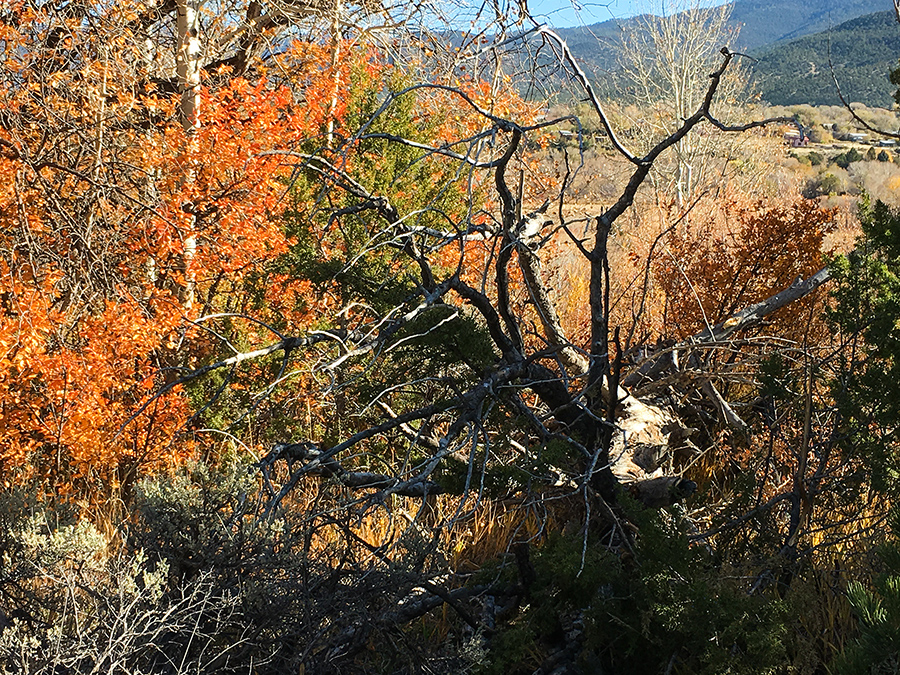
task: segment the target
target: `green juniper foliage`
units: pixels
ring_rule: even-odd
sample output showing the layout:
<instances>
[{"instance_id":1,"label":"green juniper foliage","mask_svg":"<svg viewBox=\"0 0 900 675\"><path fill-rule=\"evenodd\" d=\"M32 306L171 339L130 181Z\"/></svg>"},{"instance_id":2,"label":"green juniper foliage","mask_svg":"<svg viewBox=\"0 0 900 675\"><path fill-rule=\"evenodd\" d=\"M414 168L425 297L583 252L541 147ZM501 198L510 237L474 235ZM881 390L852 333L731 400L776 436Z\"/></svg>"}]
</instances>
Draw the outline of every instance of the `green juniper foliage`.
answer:
<instances>
[{"instance_id":1,"label":"green juniper foliage","mask_svg":"<svg viewBox=\"0 0 900 675\"><path fill-rule=\"evenodd\" d=\"M848 456L861 458L871 474L871 487L890 498L895 498L900 487L900 456L898 452L898 434L900 430L900 389L897 384L900 373L900 214L882 203L863 200L860 211L863 235L852 253L838 258L831 264L836 286L833 293L836 303L829 316L845 347L841 352L844 374L835 385L835 396L844 421L843 437ZM848 596L859 622L859 635L834 664L834 672L847 675L900 673L900 513L895 511L892 518L890 536L877 550L879 568L870 589L859 580L849 583Z\"/></svg>"},{"instance_id":2,"label":"green juniper foliage","mask_svg":"<svg viewBox=\"0 0 900 675\"><path fill-rule=\"evenodd\" d=\"M864 199L859 211L863 235L854 251L833 261L831 268L835 284L834 297L836 302L828 317L845 345L839 355L844 361L841 376L834 386L834 394L843 418L845 446L849 456L862 457L870 468L874 489L894 495L899 487L897 443L900 430L900 331L900 215L881 202L873 204Z\"/></svg>"},{"instance_id":3,"label":"green juniper foliage","mask_svg":"<svg viewBox=\"0 0 900 675\"><path fill-rule=\"evenodd\" d=\"M573 662L583 673L743 673L756 675L776 672L790 662L786 639L791 613L788 603L770 595L748 594L739 581L724 574L722 564L703 546L691 546L677 517L667 513L643 510L632 504L630 516L641 532L633 546L634 554L616 555L592 535L582 558L582 537L555 535L533 555L536 577L529 605L492 640L485 674L532 673L539 667L543 658L577 641Z\"/></svg>"},{"instance_id":4,"label":"green juniper foliage","mask_svg":"<svg viewBox=\"0 0 900 675\"><path fill-rule=\"evenodd\" d=\"M884 675L900 673L900 514L895 513L891 525L891 538L878 551L882 569L875 581L873 589L867 589L862 583L852 582L848 589L848 596L859 621L860 635L834 664L834 674L839 675Z\"/></svg>"}]
</instances>

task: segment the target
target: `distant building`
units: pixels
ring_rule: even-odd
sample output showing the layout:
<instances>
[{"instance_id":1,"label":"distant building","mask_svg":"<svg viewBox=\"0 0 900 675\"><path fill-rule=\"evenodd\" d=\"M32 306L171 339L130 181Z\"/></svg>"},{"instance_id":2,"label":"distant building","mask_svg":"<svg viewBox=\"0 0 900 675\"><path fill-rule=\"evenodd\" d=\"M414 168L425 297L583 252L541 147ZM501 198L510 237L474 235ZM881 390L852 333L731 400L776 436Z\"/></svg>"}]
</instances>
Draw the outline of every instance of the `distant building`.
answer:
<instances>
[{"instance_id":1,"label":"distant building","mask_svg":"<svg viewBox=\"0 0 900 675\"><path fill-rule=\"evenodd\" d=\"M847 137L849 141L854 142L862 143L867 139L868 135L864 133L850 133Z\"/></svg>"},{"instance_id":2,"label":"distant building","mask_svg":"<svg viewBox=\"0 0 900 675\"><path fill-rule=\"evenodd\" d=\"M804 133L796 131L790 131L785 133L783 137L785 144L793 148L802 147L806 147L809 143L809 137Z\"/></svg>"},{"instance_id":3,"label":"distant building","mask_svg":"<svg viewBox=\"0 0 900 675\"><path fill-rule=\"evenodd\" d=\"M893 139L882 139L878 141L878 147L894 147L897 145L897 141Z\"/></svg>"}]
</instances>

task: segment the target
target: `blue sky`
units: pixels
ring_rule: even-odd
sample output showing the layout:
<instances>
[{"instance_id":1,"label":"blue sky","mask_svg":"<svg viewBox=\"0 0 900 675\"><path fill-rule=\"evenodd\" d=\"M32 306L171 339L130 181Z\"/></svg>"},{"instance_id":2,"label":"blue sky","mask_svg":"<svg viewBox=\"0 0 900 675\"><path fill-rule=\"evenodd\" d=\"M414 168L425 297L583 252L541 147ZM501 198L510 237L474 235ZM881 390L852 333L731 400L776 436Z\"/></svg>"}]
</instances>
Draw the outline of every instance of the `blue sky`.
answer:
<instances>
[{"instance_id":1,"label":"blue sky","mask_svg":"<svg viewBox=\"0 0 900 675\"><path fill-rule=\"evenodd\" d=\"M545 19L549 24L558 27L566 27L580 25L587 25L615 18L623 18L648 11L652 6L661 4L660 0L598 0L584 0L580 3L576 0L528 0L528 7L535 16ZM721 4L722 0L711 0L708 4Z\"/></svg>"}]
</instances>

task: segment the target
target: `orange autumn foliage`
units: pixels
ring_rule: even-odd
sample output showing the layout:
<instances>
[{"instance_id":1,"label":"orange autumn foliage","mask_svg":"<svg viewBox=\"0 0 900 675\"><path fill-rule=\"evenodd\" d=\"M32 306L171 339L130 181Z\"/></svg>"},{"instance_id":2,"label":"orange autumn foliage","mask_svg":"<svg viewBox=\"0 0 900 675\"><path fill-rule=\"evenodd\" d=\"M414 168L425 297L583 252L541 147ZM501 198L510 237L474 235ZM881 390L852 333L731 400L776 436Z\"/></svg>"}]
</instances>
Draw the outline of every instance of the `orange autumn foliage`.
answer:
<instances>
[{"instance_id":1,"label":"orange autumn foliage","mask_svg":"<svg viewBox=\"0 0 900 675\"><path fill-rule=\"evenodd\" d=\"M352 135L366 119L351 119L362 97L377 101L386 83L400 76L374 54L355 45L341 46L337 64L327 46L296 42L279 55L278 69L259 64L238 78L225 67L203 75L196 124L187 132L179 120L179 97L172 87L173 57L164 44L148 51L141 32L144 3L121 2L98 10L88 30L77 15L61 18L21 1L0 18L0 356L0 480L10 483L26 475L41 480L48 491L70 492L92 503L126 491L143 472L169 466L195 452L207 390L160 389L188 370L230 354L229 349L270 343L277 338L261 321L293 334L325 321L324 310L340 311L344 299L332 283L317 285L282 263L297 243L286 220L308 223L319 258L345 263L376 239L382 226L373 222L354 245L340 217L319 221L322 192L303 175L301 156L318 152L347 174L364 175L376 194L383 190L402 213L431 219L431 204L467 201L478 182L460 178L455 160L439 156L396 162L397 167L426 166L429 181L410 182L384 171L384 158ZM483 115L445 88L416 90L407 124L425 127L429 146L452 146L491 127ZM451 82L480 107L526 119L537 112L512 94L494 106L494 93L484 82ZM318 407L311 378L298 376L291 404L311 417ZM459 246L454 242L429 253L438 265L451 269L458 265ZM254 363L231 388L242 393L268 366ZM231 317L228 341L205 319L208 315ZM385 270L400 276L400 262L386 258ZM422 203L423 182L433 187ZM192 303L181 292L191 283ZM340 148L329 152L330 133ZM188 255L188 240L197 248Z\"/></svg>"},{"instance_id":2,"label":"orange autumn foliage","mask_svg":"<svg viewBox=\"0 0 900 675\"><path fill-rule=\"evenodd\" d=\"M788 287L798 278L807 278L823 267L826 253L826 237L836 228L835 210L823 208L814 200L799 199L774 206L755 201L731 200L705 217L692 219L677 227L666 236L664 251L655 260L654 275L665 297L664 319L667 336L682 339L726 319L731 315ZM800 338L808 323L800 319L809 309L809 299L786 307L771 319L776 323L770 329L785 337Z\"/></svg>"},{"instance_id":3,"label":"orange autumn foliage","mask_svg":"<svg viewBox=\"0 0 900 675\"><path fill-rule=\"evenodd\" d=\"M622 326L622 336L632 335L627 347L667 340L682 340L723 319L790 286L799 277L805 278L820 270L829 251L829 236L837 227L836 212L813 201L798 198L771 205L736 194L728 198L702 199L685 214L672 205L644 209L631 223L613 234L610 247L611 285L611 326ZM561 295L569 299L560 309L562 323L575 343L586 347L589 338L588 275L580 254L563 240L556 267ZM807 316L815 295L786 307L767 319L765 331L790 339L801 339L808 327ZM813 332L821 333L824 327L818 319Z\"/></svg>"},{"instance_id":4,"label":"orange autumn foliage","mask_svg":"<svg viewBox=\"0 0 900 675\"><path fill-rule=\"evenodd\" d=\"M245 278L287 250L289 242L278 219L290 169L273 150L294 149L322 134L329 108L326 83L334 80L327 49L299 44L290 58L299 89L272 83L262 74L251 80L216 76L203 88L199 127L188 145L176 115L176 99L152 88L153 73L141 70L137 40L115 18L124 6L111 8L106 27L115 30L102 50L96 34L73 32L66 40L66 50L79 48L84 59L75 65L51 47L53 35L44 13L22 3L8 12L0 26L5 56L0 71L0 417L0 478L8 484L27 475L41 480L49 491L74 493L89 501L103 500L127 487L144 471L162 467L189 455L194 447L189 420L195 412L186 393L178 387L154 399L154 391L208 354L212 342L184 324L202 313L240 310L245 304ZM196 230L198 245L189 270L196 280L199 303L188 309L177 300L177 289L185 283L184 241L187 230ZM299 328L309 320L295 302L272 307ZM285 281L278 298L310 291L307 285ZM187 165L195 179L181 179ZM331 109L339 124L343 109Z\"/></svg>"}]
</instances>

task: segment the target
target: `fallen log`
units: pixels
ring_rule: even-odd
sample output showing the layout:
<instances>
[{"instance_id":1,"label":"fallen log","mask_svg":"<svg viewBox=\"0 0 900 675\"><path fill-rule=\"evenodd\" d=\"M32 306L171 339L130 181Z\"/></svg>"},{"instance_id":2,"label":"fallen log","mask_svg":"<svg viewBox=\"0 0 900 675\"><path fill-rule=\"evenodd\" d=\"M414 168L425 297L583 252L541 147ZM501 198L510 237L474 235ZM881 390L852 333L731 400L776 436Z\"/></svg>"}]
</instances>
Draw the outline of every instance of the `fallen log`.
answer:
<instances>
[{"instance_id":1,"label":"fallen log","mask_svg":"<svg viewBox=\"0 0 900 675\"><path fill-rule=\"evenodd\" d=\"M722 342L728 339L733 334L759 323L762 319L780 309L810 294L830 279L830 268L826 266L808 279L798 278L787 288L758 303L754 304L722 321L697 333L686 340L665 351L653 356L642 364L636 371L623 378L623 385L627 388L637 387L646 382L653 381L677 362L679 351L686 351L698 345Z\"/></svg>"}]
</instances>

